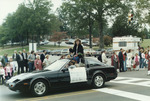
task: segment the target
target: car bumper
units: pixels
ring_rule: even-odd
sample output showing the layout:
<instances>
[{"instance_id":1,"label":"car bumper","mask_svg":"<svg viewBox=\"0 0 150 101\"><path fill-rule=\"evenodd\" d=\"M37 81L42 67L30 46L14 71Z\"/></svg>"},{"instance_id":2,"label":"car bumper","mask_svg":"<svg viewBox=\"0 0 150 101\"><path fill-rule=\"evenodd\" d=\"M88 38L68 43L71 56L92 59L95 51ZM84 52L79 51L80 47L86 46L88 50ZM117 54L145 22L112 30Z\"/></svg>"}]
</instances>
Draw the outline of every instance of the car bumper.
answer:
<instances>
[{"instance_id":1,"label":"car bumper","mask_svg":"<svg viewBox=\"0 0 150 101\"><path fill-rule=\"evenodd\" d=\"M112 73L108 75L107 76L106 82L107 81L109 81L117 78L118 74L117 71L116 73Z\"/></svg>"},{"instance_id":2,"label":"car bumper","mask_svg":"<svg viewBox=\"0 0 150 101\"><path fill-rule=\"evenodd\" d=\"M13 91L17 91L24 92L29 91L29 87L31 86L27 85L23 85L22 83L15 83L9 82L11 83L6 83L6 85L9 89Z\"/></svg>"}]
</instances>

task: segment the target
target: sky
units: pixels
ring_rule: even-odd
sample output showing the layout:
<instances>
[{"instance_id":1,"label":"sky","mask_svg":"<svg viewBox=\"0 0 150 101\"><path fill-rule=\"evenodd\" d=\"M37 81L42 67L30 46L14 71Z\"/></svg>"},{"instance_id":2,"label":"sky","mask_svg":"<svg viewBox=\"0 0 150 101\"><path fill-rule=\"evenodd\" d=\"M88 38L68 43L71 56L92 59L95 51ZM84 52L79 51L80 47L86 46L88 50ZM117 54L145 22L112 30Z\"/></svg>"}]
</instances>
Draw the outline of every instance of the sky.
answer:
<instances>
[{"instance_id":1,"label":"sky","mask_svg":"<svg viewBox=\"0 0 150 101\"><path fill-rule=\"evenodd\" d=\"M18 5L25 1L29 1L27 0L0 0L0 26L4 21L4 20L10 12L11 13L12 13L16 11L18 7ZM57 8L61 6L62 2L62 0L51 0L53 4L53 7L52 8L54 12L55 12Z\"/></svg>"}]
</instances>

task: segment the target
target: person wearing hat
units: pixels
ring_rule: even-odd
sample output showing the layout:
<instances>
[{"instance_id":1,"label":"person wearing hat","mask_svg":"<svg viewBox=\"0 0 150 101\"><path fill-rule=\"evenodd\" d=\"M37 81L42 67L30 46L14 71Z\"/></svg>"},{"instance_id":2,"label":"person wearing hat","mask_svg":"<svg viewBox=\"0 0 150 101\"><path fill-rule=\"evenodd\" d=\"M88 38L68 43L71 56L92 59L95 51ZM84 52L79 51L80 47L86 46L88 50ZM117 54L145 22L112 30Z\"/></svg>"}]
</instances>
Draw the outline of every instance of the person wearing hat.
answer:
<instances>
[{"instance_id":1,"label":"person wearing hat","mask_svg":"<svg viewBox=\"0 0 150 101\"><path fill-rule=\"evenodd\" d=\"M76 39L74 43L73 51L74 53L74 60L76 60L78 64L80 61L81 58L81 62L82 62L84 54L83 49L84 51L82 44L81 45L81 40L80 39Z\"/></svg>"}]
</instances>

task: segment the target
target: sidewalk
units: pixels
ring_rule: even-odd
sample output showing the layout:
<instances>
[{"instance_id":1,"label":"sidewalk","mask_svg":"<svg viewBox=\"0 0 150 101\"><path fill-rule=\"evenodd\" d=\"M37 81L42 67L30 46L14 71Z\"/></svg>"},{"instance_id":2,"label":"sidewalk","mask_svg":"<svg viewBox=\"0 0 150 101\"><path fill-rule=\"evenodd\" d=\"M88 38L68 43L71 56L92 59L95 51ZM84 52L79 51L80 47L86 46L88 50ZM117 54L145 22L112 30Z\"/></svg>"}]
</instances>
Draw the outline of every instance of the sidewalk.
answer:
<instances>
[{"instance_id":1,"label":"sidewalk","mask_svg":"<svg viewBox=\"0 0 150 101\"><path fill-rule=\"evenodd\" d=\"M148 71L147 68L145 69L141 69L138 71L133 71L119 72L118 75L120 77L130 77L143 78L149 78L150 80L150 76L147 75Z\"/></svg>"}]
</instances>

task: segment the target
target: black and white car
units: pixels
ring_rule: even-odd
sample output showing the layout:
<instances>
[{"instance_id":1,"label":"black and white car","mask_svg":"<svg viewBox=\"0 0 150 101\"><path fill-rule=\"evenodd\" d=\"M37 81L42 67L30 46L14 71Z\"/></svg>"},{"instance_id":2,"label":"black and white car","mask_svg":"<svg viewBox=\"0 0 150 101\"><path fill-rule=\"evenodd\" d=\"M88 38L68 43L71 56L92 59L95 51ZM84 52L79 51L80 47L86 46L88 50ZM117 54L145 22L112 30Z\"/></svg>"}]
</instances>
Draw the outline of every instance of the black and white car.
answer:
<instances>
[{"instance_id":1,"label":"black and white car","mask_svg":"<svg viewBox=\"0 0 150 101\"><path fill-rule=\"evenodd\" d=\"M31 93L36 96L42 96L46 94L51 88L55 88L67 86L71 86L75 84L78 84L76 85L83 83L91 85L95 88L100 88L104 86L105 82L115 79L117 76L117 72L115 68L111 66L106 65L98 61L97 59L89 57L90 58L84 58L85 62L84 64L80 64L77 66L73 65L69 66L68 64L73 60L68 59L64 59L58 60L54 62L49 66L44 69L45 70L40 71L36 71L29 73L23 73L19 75L13 77L6 82L6 84L9 88L10 90L23 92L30 91L30 93Z\"/></svg>"}]
</instances>

